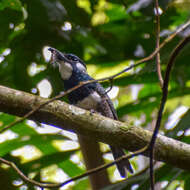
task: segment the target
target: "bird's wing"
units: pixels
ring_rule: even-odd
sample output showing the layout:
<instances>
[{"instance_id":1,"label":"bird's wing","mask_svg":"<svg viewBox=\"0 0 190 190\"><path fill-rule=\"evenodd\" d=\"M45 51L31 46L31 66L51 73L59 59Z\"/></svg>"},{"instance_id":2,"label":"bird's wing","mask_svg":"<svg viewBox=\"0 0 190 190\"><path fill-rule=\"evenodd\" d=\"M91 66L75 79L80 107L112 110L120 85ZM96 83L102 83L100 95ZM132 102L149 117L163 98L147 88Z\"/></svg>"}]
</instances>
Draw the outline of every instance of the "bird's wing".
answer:
<instances>
[{"instance_id":1,"label":"bird's wing","mask_svg":"<svg viewBox=\"0 0 190 190\"><path fill-rule=\"evenodd\" d=\"M101 114L105 116L113 119L118 120L118 117L115 109L112 102L108 96L106 92L102 86L98 83L96 89L97 87L96 91L102 98L102 99L98 106L97 111ZM133 173L133 169L128 159L127 159L122 162L116 164L117 167L122 177L126 177L127 175L127 170L128 170L132 173ZM111 148L113 155L114 159L120 158L120 157L125 155L125 153L123 149L119 147L111 146L109 147Z\"/></svg>"},{"instance_id":2,"label":"bird's wing","mask_svg":"<svg viewBox=\"0 0 190 190\"><path fill-rule=\"evenodd\" d=\"M106 92L104 88L98 83L97 82L96 91L102 98L101 105L99 106L103 108L98 108L102 110L99 111L103 114L102 115L112 118L116 120L118 120L118 117L116 111L112 102ZM111 110L111 114L110 112Z\"/></svg>"}]
</instances>

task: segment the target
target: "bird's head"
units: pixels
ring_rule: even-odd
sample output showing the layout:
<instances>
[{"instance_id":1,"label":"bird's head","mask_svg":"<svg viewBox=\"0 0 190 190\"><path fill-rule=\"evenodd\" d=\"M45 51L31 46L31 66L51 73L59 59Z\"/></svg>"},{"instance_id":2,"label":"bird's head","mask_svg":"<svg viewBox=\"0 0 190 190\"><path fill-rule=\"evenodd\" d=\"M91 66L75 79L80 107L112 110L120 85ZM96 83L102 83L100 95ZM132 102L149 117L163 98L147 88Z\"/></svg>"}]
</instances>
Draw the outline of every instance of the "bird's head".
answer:
<instances>
[{"instance_id":1,"label":"bird's head","mask_svg":"<svg viewBox=\"0 0 190 190\"><path fill-rule=\"evenodd\" d=\"M85 72L86 74L86 66L82 60L80 58L73 54L69 54L63 53L58 50L54 48L49 48L48 50L52 53L51 58L51 62L56 63L54 62L58 63L59 67L59 70L62 77L65 80L69 79L72 74L74 70L77 70L81 72Z\"/></svg>"}]
</instances>

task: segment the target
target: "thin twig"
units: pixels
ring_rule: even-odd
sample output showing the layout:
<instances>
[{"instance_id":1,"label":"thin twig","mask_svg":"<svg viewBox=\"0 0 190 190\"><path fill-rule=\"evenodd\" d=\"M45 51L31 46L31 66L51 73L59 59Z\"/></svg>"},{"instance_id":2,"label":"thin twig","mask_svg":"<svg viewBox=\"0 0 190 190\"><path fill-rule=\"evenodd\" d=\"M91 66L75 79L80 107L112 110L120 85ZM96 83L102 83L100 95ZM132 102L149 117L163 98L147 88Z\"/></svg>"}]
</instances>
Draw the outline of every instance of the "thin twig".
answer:
<instances>
[{"instance_id":1,"label":"thin twig","mask_svg":"<svg viewBox=\"0 0 190 190\"><path fill-rule=\"evenodd\" d=\"M158 48L159 50L160 42L160 20L159 5L158 0L155 0L155 13L156 17L155 15L156 21L156 49ZM160 58L160 51L158 51L158 53L156 55L156 64L158 77L161 89L163 86L163 79L161 71Z\"/></svg>"},{"instance_id":2,"label":"thin twig","mask_svg":"<svg viewBox=\"0 0 190 190\"><path fill-rule=\"evenodd\" d=\"M135 156L137 156L144 153L148 150L148 146L145 146L145 147L137 151L132 154L126 155L119 158L110 163L102 165L96 168L89 170L83 174L77 176L67 180L65 182L61 183L53 184L55 183L41 183L37 181L31 179L26 176L13 162L6 160L0 157L0 161L5 164L9 166L14 169L17 173L26 183L30 183L39 187L44 188L58 188L65 185L69 183L93 174L101 171L116 164L117 163L121 162L126 159L129 159Z\"/></svg>"},{"instance_id":3,"label":"thin twig","mask_svg":"<svg viewBox=\"0 0 190 190\"><path fill-rule=\"evenodd\" d=\"M113 79L110 79L109 82L110 82L110 86L108 90L106 92L107 95L112 89L113 87Z\"/></svg>"},{"instance_id":4,"label":"thin twig","mask_svg":"<svg viewBox=\"0 0 190 190\"><path fill-rule=\"evenodd\" d=\"M168 94L168 87L170 76L171 71L177 56L178 56L180 52L190 41L190 36L187 37L179 42L179 43L176 47L171 54L166 70L164 79L163 88L162 97L158 114L156 124L154 130L149 146L150 152L149 151L150 163L150 170L152 170L150 173L152 173L152 176L154 176L153 174L153 167L154 151L154 147L159 130L162 118L163 111L164 109Z\"/></svg>"},{"instance_id":5,"label":"thin twig","mask_svg":"<svg viewBox=\"0 0 190 190\"><path fill-rule=\"evenodd\" d=\"M159 5L158 0L155 0L155 11L156 27L156 49L159 49L160 43L160 20ZM156 54L156 63L157 73L159 81L160 87L163 88L163 80L161 71L160 58L160 52L159 50ZM151 190L154 190L155 185L154 172L153 157L151 158L150 156L150 171L149 169L150 175L150 182Z\"/></svg>"}]
</instances>

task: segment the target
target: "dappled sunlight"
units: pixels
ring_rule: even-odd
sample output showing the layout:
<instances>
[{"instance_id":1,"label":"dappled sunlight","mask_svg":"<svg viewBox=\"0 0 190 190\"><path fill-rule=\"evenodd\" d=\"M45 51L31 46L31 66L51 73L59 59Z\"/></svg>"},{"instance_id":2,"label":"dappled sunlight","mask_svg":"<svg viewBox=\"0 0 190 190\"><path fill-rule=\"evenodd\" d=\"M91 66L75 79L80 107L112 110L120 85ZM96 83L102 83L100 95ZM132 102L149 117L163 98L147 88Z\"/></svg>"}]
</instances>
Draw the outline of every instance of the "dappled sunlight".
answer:
<instances>
[{"instance_id":1,"label":"dappled sunlight","mask_svg":"<svg viewBox=\"0 0 190 190\"><path fill-rule=\"evenodd\" d=\"M41 157L42 156L42 152L38 149L35 147L31 145L26 145L26 146L19 148L11 152L12 155L18 157L22 158L21 159L21 163L25 163L30 161L33 160L34 160Z\"/></svg>"},{"instance_id":2,"label":"dappled sunlight","mask_svg":"<svg viewBox=\"0 0 190 190\"><path fill-rule=\"evenodd\" d=\"M165 160L154 169L156 181L161 189L174 190L188 190L190 173L182 169L189 168L189 164L184 164L189 158L187 154L190 141L190 71L189 67L190 53L189 40L183 47L179 45L189 38L190 30L189 1L176 0L175 2L160 0L115 1L101 0L96 1L88 0L65 1L57 0L24 1L20 0L2 0L0 4L0 128L0 149L1 157L0 170L4 180L0 181L0 187L6 189L16 188L20 190L30 189L41 190L42 188L24 181L9 162L14 162L19 169L29 178L38 181L59 183L78 175L85 173L86 168L77 135L78 132L102 141L115 144L117 137L128 150L124 151L134 151L146 144L150 139L149 131L153 131L157 122L159 108L163 96L167 94L162 86L162 81L158 76L159 72L164 77L169 77L168 97L162 113L162 119L158 122L159 132L157 144L154 148L156 155L155 159ZM57 60L53 60L52 52L47 49L51 47L63 52L74 54L80 58L72 66L70 76L72 76L71 83L76 83L89 79L84 68L84 73L76 72L79 79L74 76L73 72L76 68L80 69L80 61L85 63L88 74L96 80L123 72L111 81L102 81L101 83L114 105L120 122L104 118L96 127L95 123L101 118L94 113L94 107L89 113L81 109L76 109L73 105L63 106L63 118L59 113L53 121L53 116L57 111L56 104L53 110L54 103L39 109L37 113L33 113L22 120L21 119L27 112L39 106L38 101L41 97L49 99L64 92L64 82L60 75L58 64L51 64L55 61L68 66L71 62L60 55ZM149 165L149 160L143 156L136 156L130 159L134 170L134 174L128 174L128 179L122 178L115 165L107 169L110 180L113 184L107 189L115 189L146 190L150 189L150 176L148 170L144 171ZM91 189L88 177L86 177L56 189L73 190L87 190ZM106 164L114 161L108 144L99 143ZM74 104L84 99L83 95L72 93L71 97L63 97L57 100ZM172 71L169 76L167 72L168 63L172 63ZM117 126L117 122L126 126L112 130L111 126ZM103 125L109 129L104 135L101 130ZM84 97L91 92L84 87ZM104 106L103 115L112 116L104 112L108 108ZM177 57L176 61L171 59L171 54ZM11 123L16 121L20 122L11 127ZM54 126L62 120L62 126ZM99 93L97 88L90 84L91 87ZM98 99L98 106L104 104ZM168 149L170 142L176 142L171 144L172 148ZM97 157L93 157L93 162L97 161ZM125 142L125 134L129 140ZM179 52L173 51L180 47ZM90 121L94 125L89 127ZM103 93L99 98L104 98ZM164 148L160 149L163 143ZM78 100L72 102L74 98ZM92 136L92 126L94 131ZM48 125L43 123L52 123ZM71 131L61 130L66 129Z\"/></svg>"},{"instance_id":3,"label":"dappled sunlight","mask_svg":"<svg viewBox=\"0 0 190 190\"><path fill-rule=\"evenodd\" d=\"M52 88L50 83L47 79L43 79L43 80L39 82L37 86L41 97L48 98L52 92Z\"/></svg>"},{"instance_id":4,"label":"dappled sunlight","mask_svg":"<svg viewBox=\"0 0 190 190\"><path fill-rule=\"evenodd\" d=\"M10 130L5 131L4 133L0 134L0 143L2 143L6 141L7 140L11 140L16 138L19 136L17 134Z\"/></svg>"}]
</instances>

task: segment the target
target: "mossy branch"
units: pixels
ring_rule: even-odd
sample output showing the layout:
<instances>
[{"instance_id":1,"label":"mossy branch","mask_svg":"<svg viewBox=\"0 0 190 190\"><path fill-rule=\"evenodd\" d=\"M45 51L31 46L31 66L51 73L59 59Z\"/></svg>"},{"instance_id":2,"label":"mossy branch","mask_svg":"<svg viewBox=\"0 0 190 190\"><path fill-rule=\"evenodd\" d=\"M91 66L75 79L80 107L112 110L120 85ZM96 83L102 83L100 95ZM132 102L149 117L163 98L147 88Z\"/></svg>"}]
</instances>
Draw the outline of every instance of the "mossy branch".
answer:
<instances>
[{"instance_id":1,"label":"mossy branch","mask_svg":"<svg viewBox=\"0 0 190 190\"><path fill-rule=\"evenodd\" d=\"M145 130L140 127L132 126L128 123L124 123L107 118L97 114L93 114L88 111L79 108L65 103L61 101L55 101L46 105L29 117L31 119L40 122L52 125L54 127L79 133L80 134L85 135L97 141L100 141L108 144L115 145L125 148L130 151L135 151L140 149L144 147L149 143L152 136L152 132ZM48 100L35 95L12 89L0 85L0 111L22 117L24 115L29 111L33 109L40 104L42 104ZM190 170L190 145L181 142L161 135L159 135L156 141L155 150L155 159L158 160L163 161L174 166L174 167L178 167L183 169Z\"/></svg>"}]
</instances>

